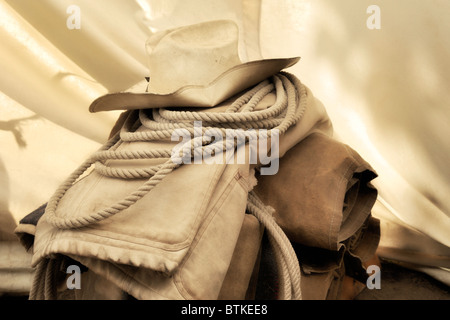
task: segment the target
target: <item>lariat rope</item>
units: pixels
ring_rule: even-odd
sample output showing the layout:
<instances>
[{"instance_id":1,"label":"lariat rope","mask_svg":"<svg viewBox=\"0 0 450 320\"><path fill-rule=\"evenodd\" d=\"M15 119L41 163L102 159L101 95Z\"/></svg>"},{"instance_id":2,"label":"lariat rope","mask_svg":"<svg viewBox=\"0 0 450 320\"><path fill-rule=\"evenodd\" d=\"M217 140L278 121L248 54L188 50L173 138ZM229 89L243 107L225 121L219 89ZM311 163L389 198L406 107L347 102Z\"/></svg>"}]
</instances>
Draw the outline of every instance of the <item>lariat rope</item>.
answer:
<instances>
[{"instance_id":1,"label":"lariat rope","mask_svg":"<svg viewBox=\"0 0 450 320\"><path fill-rule=\"evenodd\" d=\"M74 171L61 185L50 199L44 216L49 223L60 229L72 229L84 227L104 220L128 208L148 193L169 174L187 160L202 154L233 149L240 143L245 143L249 135L242 130L256 129L262 138L269 139L276 134L280 136L300 120L306 109L306 87L294 76L285 72L281 72L270 79L263 81L242 95L223 112L207 112L175 111L163 108L151 109L152 115L148 116L149 110L140 109L138 119L132 112L121 129L103 146ZM110 177L126 179L148 179L138 189L111 206L89 215L69 218L56 216L56 209L60 201L68 190L93 164L97 173ZM248 196L247 211L255 216L266 228L270 242L276 249L275 255L282 284L282 299L301 299L300 284L300 267L291 243L272 217L272 211L251 191ZM143 151L130 151L116 150L120 143L125 142L164 140L170 139L175 130L184 130L193 137L178 150L168 149L158 149ZM55 293L41 277L52 279L50 273L56 267L47 259L43 259L38 265L29 299L51 299L55 297ZM128 160L132 159L168 159L164 162L151 167L126 169L122 168L113 168L106 165L107 160ZM276 98L274 104L263 110L255 110L257 104L267 95L275 90ZM224 136L231 128L238 141L227 139L216 141L205 140L205 133ZM195 121L201 121L201 128L195 126ZM147 130L134 131L141 125Z\"/></svg>"}]
</instances>

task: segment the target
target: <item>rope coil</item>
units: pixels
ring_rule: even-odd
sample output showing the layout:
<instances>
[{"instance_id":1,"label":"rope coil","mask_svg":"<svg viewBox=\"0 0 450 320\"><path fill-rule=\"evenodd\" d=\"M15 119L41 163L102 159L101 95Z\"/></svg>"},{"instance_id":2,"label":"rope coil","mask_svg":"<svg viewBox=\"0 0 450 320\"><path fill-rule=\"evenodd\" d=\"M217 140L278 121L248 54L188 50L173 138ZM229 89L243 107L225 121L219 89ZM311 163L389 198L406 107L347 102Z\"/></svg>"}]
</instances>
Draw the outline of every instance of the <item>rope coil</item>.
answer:
<instances>
[{"instance_id":1,"label":"rope coil","mask_svg":"<svg viewBox=\"0 0 450 320\"><path fill-rule=\"evenodd\" d=\"M235 148L237 143L245 142L249 137L243 130L255 129L266 138L271 138L274 134L281 135L300 120L306 109L306 88L296 77L288 73L282 72L262 82L245 93L223 112L206 112L176 111L163 108L147 110L143 109L139 110L137 118L133 112L118 133L74 171L58 189L50 199L44 216L50 224L60 229L72 229L84 227L104 220L126 209L138 201L149 192L169 174L181 165L186 158L191 158L204 152L226 151ZM93 164L99 174L114 178L129 179L147 179L139 188L121 200L109 207L88 215L68 218L56 216L56 210L60 201L68 190ZM275 222L268 208L250 191L247 206L247 210L256 217L267 229L271 243L281 251L277 256L278 265L281 272L284 285L284 295L286 299L300 299L300 271L298 261L289 241ZM182 130L189 133L193 138L187 142L176 152L171 149L136 151L126 151L116 150L122 142L130 142L162 140L170 139L176 130ZM165 161L161 164L145 168L136 169L112 168L105 163L110 160L136 160L138 159L160 159ZM39 264L29 299L48 298L55 295L42 294L43 280L36 277L45 277L44 273L50 269ZM210 141L205 140L205 133L226 135L227 130L233 130L237 138L237 142L228 140ZM255 110L256 106L262 99L275 90L276 98L274 104L263 110ZM199 129L195 125L195 121L201 121L202 125ZM145 129L136 131L140 125ZM46 283L45 292L50 292ZM49 264L45 258L41 263Z\"/></svg>"}]
</instances>

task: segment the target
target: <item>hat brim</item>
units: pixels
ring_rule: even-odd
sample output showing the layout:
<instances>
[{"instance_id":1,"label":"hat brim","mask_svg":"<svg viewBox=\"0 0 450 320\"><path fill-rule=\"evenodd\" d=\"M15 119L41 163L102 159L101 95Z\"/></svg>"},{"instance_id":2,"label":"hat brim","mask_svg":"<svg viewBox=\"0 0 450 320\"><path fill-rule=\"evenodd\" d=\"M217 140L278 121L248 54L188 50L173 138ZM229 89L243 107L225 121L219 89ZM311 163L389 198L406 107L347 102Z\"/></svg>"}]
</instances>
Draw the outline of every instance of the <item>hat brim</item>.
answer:
<instances>
[{"instance_id":1,"label":"hat brim","mask_svg":"<svg viewBox=\"0 0 450 320\"><path fill-rule=\"evenodd\" d=\"M89 108L89 112L95 112L117 110L127 110L168 107L213 107L240 92L274 75L284 69L292 66L300 60L300 56L291 58L258 60L245 63L235 66L220 75L214 80L206 85L188 85L180 88L172 93L166 94L161 94L145 92L148 84L145 80L137 84L128 90L123 92L112 93L101 96L92 102Z\"/></svg>"}]
</instances>

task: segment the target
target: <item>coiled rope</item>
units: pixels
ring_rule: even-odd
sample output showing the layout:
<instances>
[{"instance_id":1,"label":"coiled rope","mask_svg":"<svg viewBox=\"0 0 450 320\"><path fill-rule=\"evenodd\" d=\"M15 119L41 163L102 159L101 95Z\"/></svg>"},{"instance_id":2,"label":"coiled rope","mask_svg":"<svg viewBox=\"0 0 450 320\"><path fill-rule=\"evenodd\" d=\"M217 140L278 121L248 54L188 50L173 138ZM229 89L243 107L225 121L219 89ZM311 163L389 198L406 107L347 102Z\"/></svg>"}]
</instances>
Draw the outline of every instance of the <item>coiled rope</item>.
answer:
<instances>
[{"instance_id":1,"label":"coiled rope","mask_svg":"<svg viewBox=\"0 0 450 320\"><path fill-rule=\"evenodd\" d=\"M237 144L245 142L249 135L242 130L255 129L260 134L260 138L269 139L273 136L283 134L300 120L306 109L306 87L294 76L285 72L281 72L270 79L263 81L242 95L223 112L207 112L175 111L164 108L152 109L152 116L148 116L149 110L139 109L138 120L133 112L120 130L103 146L74 171L59 187L49 201L44 217L52 225L61 229L72 229L84 227L102 221L130 207L149 192L170 173L184 163L186 159L217 151L224 151L236 148ZM56 216L56 210L60 201L71 186L94 164L97 173L107 176L124 179L148 179L138 189L109 207L85 216L67 218ZM281 299L301 299L300 284L300 267L295 253L288 239L273 219L271 210L253 192L249 192L247 207L247 211L255 216L266 228L271 243L276 249L275 254L282 284L282 292ZM29 299L54 299L57 294L53 288L55 264L51 259L44 259L38 264ZM178 150L168 149L133 151L116 150L121 142L149 141L170 139L175 130L185 130L193 137ZM130 159L166 159L163 163L145 168L111 168L105 162L109 160L128 160ZM233 129L238 141L228 139L216 141L205 140L205 133L224 136L229 129ZM276 99L273 105L263 110L255 110L258 103L267 95L275 90ZM201 121L202 127L195 126L195 121ZM141 124L146 130L135 131Z\"/></svg>"}]
</instances>

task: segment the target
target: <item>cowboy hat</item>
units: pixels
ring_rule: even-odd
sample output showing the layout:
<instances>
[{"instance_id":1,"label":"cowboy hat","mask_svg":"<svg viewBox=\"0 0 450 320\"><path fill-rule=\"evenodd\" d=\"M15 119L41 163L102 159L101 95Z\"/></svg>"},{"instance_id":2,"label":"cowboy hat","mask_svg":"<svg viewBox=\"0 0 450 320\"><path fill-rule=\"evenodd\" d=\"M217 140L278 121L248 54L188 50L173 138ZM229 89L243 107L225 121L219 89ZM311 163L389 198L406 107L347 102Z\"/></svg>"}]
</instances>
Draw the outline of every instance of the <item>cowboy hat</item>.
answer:
<instances>
[{"instance_id":1,"label":"cowboy hat","mask_svg":"<svg viewBox=\"0 0 450 320\"><path fill-rule=\"evenodd\" d=\"M239 56L238 45L238 26L232 20L216 20L185 26L159 32L150 37L146 44L150 76L135 85L126 91L106 94L93 101L89 108L90 112L168 107L212 107L288 67L298 62L299 57L274 59L266 59L242 62Z\"/></svg>"}]
</instances>

